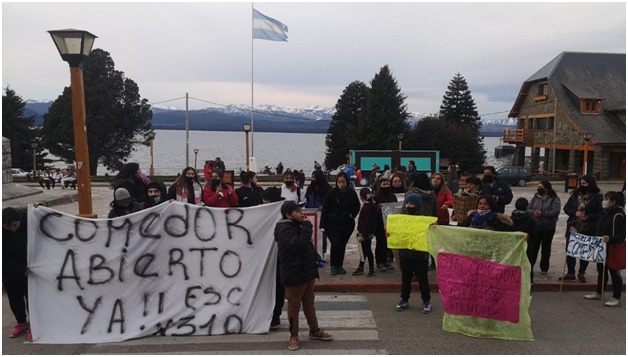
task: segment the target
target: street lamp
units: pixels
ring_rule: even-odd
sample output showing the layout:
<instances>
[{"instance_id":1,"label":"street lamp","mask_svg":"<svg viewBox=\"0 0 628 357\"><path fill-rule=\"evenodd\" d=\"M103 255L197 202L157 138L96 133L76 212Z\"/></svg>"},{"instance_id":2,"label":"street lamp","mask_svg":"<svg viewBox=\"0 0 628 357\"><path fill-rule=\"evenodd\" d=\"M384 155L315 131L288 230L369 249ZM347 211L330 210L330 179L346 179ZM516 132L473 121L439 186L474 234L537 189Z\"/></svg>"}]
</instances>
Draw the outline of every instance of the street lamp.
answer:
<instances>
[{"instance_id":1,"label":"street lamp","mask_svg":"<svg viewBox=\"0 0 628 357\"><path fill-rule=\"evenodd\" d=\"M404 138L404 134L403 133L399 133L397 136L398 141L398 145L399 149L397 150L401 151L402 149L402 142Z\"/></svg>"},{"instance_id":2,"label":"street lamp","mask_svg":"<svg viewBox=\"0 0 628 357\"><path fill-rule=\"evenodd\" d=\"M156 134L152 129L151 131L147 133L147 135L149 142L150 148L151 164L150 162L149 176L153 177L154 175L154 140L156 136Z\"/></svg>"},{"instance_id":3,"label":"street lamp","mask_svg":"<svg viewBox=\"0 0 628 357\"><path fill-rule=\"evenodd\" d=\"M36 150L38 146L38 144L37 143L33 143L31 144L33 151L32 149L33 159L33 181L35 180L36 174Z\"/></svg>"},{"instance_id":4,"label":"street lamp","mask_svg":"<svg viewBox=\"0 0 628 357\"><path fill-rule=\"evenodd\" d=\"M195 155L194 166L194 170L197 171L197 156L199 152L199 150L200 149L196 148L193 150Z\"/></svg>"},{"instance_id":5,"label":"street lamp","mask_svg":"<svg viewBox=\"0 0 628 357\"><path fill-rule=\"evenodd\" d=\"M84 95L84 86L82 65L89 55L92 49L96 36L86 31L71 29L65 29L63 30L54 30L49 32L63 60L69 63L71 75L72 109L73 115L73 125L78 186L78 196L79 216L89 218L94 218L98 217L92 211L91 183L87 135L85 102Z\"/></svg>"},{"instance_id":6,"label":"street lamp","mask_svg":"<svg viewBox=\"0 0 628 357\"><path fill-rule=\"evenodd\" d=\"M585 144L584 153L583 173L583 175L586 175L588 171L588 144L591 139L592 139L593 135L593 133L582 133Z\"/></svg>"},{"instance_id":7,"label":"street lamp","mask_svg":"<svg viewBox=\"0 0 628 357\"><path fill-rule=\"evenodd\" d=\"M251 130L251 124L249 123L243 123L243 129L245 133L245 139L246 145L245 143L246 151L246 168L247 172L250 171L249 166L249 141L248 137L249 133Z\"/></svg>"}]
</instances>

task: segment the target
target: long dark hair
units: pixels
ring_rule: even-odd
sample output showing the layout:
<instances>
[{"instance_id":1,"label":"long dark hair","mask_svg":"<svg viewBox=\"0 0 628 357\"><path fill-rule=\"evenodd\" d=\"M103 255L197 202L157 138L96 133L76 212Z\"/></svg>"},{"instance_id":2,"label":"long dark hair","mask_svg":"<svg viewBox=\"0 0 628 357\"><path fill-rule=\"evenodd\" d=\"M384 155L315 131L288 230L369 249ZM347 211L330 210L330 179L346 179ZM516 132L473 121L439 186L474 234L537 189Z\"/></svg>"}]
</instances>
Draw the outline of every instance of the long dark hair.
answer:
<instances>
[{"instance_id":1,"label":"long dark hair","mask_svg":"<svg viewBox=\"0 0 628 357\"><path fill-rule=\"evenodd\" d=\"M315 183L311 183L308 187L306 191L307 195L313 194L318 197L324 197L333 187L328 183L323 171L319 170L315 170L312 174L316 180L315 179Z\"/></svg>"},{"instance_id":2,"label":"long dark hair","mask_svg":"<svg viewBox=\"0 0 628 357\"><path fill-rule=\"evenodd\" d=\"M549 181L545 180L540 181L540 182L546 190L548 195L551 197L557 197L557 195L556 191L552 188L552 184Z\"/></svg>"},{"instance_id":3,"label":"long dark hair","mask_svg":"<svg viewBox=\"0 0 628 357\"><path fill-rule=\"evenodd\" d=\"M181 191L186 191L188 190L188 186L187 179L186 175L188 171L192 170L195 174L193 180L196 184L197 183L201 188L202 186L198 178L198 174L196 170L192 167L187 167L182 170L181 175L177 177L177 178L173 184L176 188L176 192L179 193L183 192Z\"/></svg>"},{"instance_id":4,"label":"long dark hair","mask_svg":"<svg viewBox=\"0 0 628 357\"><path fill-rule=\"evenodd\" d=\"M578 184L582 180L586 181L588 184L588 191L592 194L596 194L600 192L601 191L596 182L596 179L591 175L584 175L579 179ZM578 193L580 193L580 191L578 188ZM580 185L577 186L580 187Z\"/></svg>"},{"instance_id":5,"label":"long dark hair","mask_svg":"<svg viewBox=\"0 0 628 357\"><path fill-rule=\"evenodd\" d=\"M492 212L498 212L498 207L496 202L491 195L481 195L483 196L479 196L476 206L476 210L480 200L485 199L489 206Z\"/></svg>"},{"instance_id":6,"label":"long dark hair","mask_svg":"<svg viewBox=\"0 0 628 357\"><path fill-rule=\"evenodd\" d=\"M130 180L136 182L142 182L137 178L136 174L139 167L139 163L130 162L132 163L126 163L114 177L112 180L111 187L116 188L115 185L120 183L122 181Z\"/></svg>"}]
</instances>

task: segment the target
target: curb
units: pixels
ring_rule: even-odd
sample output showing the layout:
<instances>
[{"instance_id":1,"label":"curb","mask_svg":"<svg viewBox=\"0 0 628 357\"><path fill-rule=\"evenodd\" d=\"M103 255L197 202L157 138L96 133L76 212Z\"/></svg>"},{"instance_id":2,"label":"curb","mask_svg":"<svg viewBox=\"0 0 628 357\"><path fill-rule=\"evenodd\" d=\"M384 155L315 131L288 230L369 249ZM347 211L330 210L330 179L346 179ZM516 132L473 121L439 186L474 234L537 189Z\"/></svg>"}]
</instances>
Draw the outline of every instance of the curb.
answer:
<instances>
[{"instance_id":1,"label":"curb","mask_svg":"<svg viewBox=\"0 0 628 357\"><path fill-rule=\"evenodd\" d=\"M316 292L329 292L346 293L365 292L388 293L401 292L401 283L380 283L374 282L370 283L356 282L347 282L331 283L318 281L315 286ZM589 282L585 283L567 283L563 284L562 291L582 291L591 292L596 289L596 283ZM533 285L531 291L548 292L560 292L560 282L556 282L538 283ZM430 291L436 292L439 291L438 284L433 282L430 286ZM413 292L420 292L418 286L413 280L412 289ZM605 291L612 291L612 287L610 284ZM625 292L625 284L624 289Z\"/></svg>"}]
</instances>

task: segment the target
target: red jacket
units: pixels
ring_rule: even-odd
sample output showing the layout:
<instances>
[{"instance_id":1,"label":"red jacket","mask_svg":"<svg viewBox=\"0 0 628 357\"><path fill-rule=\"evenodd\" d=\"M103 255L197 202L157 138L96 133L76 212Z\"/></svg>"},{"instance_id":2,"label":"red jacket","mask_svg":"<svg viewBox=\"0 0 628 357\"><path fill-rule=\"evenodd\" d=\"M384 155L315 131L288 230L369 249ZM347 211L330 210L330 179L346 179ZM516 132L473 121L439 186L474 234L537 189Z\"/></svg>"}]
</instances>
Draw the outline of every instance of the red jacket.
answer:
<instances>
[{"instance_id":1,"label":"red jacket","mask_svg":"<svg viewBox=\"0 0 628 357\"><path fill-rule=\"evenodd\" d=\"M226 184L222 184L222 188L221 192L223 195L222 197L215 192L212 188L211 184L205 186L203 193L203 201L207 206L225 208L236 207L238 203L238 197L232 187ZM230 190L232 192L229 194Z\"/></svg>"},{"instance_id":2,"label":"red jacket","mask_svg":"<svg viewBox=\"0 0 628 357\"><path fill-rule=\"evenodd\" d=\"M454 202L453 194L448 190L447 191L444 187L436 193L437 203L437 208L438 222L443 222L450 223L450 217L448 209L442 209L442 206L445 205L449 208L453 208Z\"/></svg>"}]
</instances>

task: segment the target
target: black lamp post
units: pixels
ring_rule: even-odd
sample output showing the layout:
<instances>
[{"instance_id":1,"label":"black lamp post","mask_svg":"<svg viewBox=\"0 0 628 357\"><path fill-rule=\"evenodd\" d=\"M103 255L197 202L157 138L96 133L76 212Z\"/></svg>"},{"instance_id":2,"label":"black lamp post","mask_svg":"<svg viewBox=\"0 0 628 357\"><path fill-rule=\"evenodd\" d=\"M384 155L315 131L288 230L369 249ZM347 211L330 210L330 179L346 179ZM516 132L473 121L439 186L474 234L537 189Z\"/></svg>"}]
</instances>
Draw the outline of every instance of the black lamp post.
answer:
<instances>
[{"instance_id":1,"label":"black lamp post","mask_svg":"<svg viewBox=\"0 0 628 357\"><path fill-rule=\"evenodd\" d=\"M200 150L197 148L196 148L193 150L195 155L194 165L194 169L196 172L197 168L197 156Z\"/></svg>"},{"instance_id":2,"label":"black lamp post","mask_svg":"<svg viewBox=\"0 0 628 357\"><path fill-rule=\"evenodd\" d=\"M63 60L70 64L71 79L72 103L74 137L78 186L78 194L79 216L91 218L96 218L96 216L92 211L91 183L86 123L86 113L84 95L84 86L82 65L89 55L92 49L96 36L86 31L70 29L48 31L52 38Z\"/></svg>"}]
</instances>

